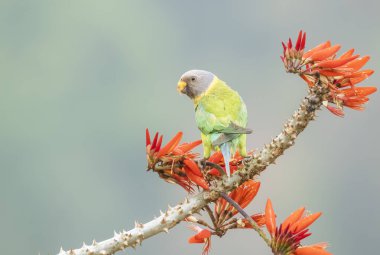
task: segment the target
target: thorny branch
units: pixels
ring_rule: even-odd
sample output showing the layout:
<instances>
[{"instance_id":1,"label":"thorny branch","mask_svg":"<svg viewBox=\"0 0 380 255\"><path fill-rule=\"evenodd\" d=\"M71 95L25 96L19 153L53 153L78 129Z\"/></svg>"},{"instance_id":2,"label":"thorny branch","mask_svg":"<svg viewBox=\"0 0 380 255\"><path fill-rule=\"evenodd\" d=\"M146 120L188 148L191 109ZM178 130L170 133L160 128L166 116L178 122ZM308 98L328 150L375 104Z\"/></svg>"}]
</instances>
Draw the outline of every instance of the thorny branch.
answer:
<instances>
[{"instance_id":1,"label":"thorny branch","mask_svg":"<svg viewBox=\"0 0 380 255\"><path fill-rule=\"evenodd\" d=\"M167 211L151 221L144 224L136 222L135 227L128 231L123 230L119 233L115 232L113 237L101 242L94 241L91 245L82 244L84 245L79 249L64 251L62 248L58 255L104 255L113 254L128 247L135 247L144 240L161 232L167 232L187 217L195 213L220 197L222 192L226 193L234 189L247 180L253 178L261 173L281 155L283 154L285 150L293 145L296 138L306 127L310 121L314 119L316 111L320 108L328 93L327 81L322 80L323 76L321 76L321 80L317 81L315 86L309 88L308 94L302 101L299 108L284 125L282 132L274 139L256 154L244 161L245 167L237 171L229 178L225 176L214 184L209 191L205 191L185 199L173 208L169 207Z\"/></svg>"}]
</instances>

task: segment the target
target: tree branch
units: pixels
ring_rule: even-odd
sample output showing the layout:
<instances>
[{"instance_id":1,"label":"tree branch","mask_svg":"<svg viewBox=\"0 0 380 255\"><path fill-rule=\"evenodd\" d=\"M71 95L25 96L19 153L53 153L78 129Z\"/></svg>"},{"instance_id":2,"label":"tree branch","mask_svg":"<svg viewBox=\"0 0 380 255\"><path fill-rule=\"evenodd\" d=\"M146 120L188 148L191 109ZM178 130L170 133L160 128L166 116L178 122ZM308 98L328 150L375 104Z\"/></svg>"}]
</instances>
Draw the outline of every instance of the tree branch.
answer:
<instances>
[{"instance_id":1,"label":"tree branch","mask_svg":"<svg viewBox=\"0 0 380 255\"><path fill-rule=\"evenodd\" d=\"M302 101L299 108L285 124L281 133L274 139L256 154L244 161L244 168L236 172L229 178L225 176L214 184L209 191L204 191L191 197L186 199L175 207L169 209L159 217L151 221L144 224L136 223L135 228L128 231L123 231L119 233L114 233L114 237L98 243L94 241L91 245L85 245L78 249L65 251L61 248L59 255L106 255L113 254L128 247L134 247L146 239L161 232L167 232L187 217L197 212L211 202L216 200L221 196L221 192L228 192L236 188L245 181L258 175L277 159L288 148L293 145L296 138L306 127L310 121L315 118L315 113L321 106L328 92L326 81L319 80L314 86L309 89L309 93Z\"/></svg>"}]
</instances>

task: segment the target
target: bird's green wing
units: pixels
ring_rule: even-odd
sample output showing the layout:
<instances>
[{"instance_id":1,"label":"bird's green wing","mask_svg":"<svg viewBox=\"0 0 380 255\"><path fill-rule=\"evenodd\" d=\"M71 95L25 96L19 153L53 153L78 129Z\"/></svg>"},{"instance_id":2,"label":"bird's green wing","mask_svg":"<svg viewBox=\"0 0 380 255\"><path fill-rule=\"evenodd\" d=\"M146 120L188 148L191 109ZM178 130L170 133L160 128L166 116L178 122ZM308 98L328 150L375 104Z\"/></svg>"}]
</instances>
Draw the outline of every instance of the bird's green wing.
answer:
<instances>
[{"instance_id":1,"label":"bird's green wing","mask_svg":"<svg viewBox=\"0 0 380 255\"><path fill-rule=\"evenodd\" d=\"M253 132L252 129L247 128L243 127L240 126L231 121L228 127L224 128L221 132L227 134L251 134Z\"/></svg>"},{"instance_id":2,"label":"bird's green wing","mask_svg":"<svg viewBox=\"0 0 380 255\"><path fill-rule=\"evenodd\" d=\"M204 106L204 103L201 102L197 105L195 113L196 122L198 127L201 131L202 133L207 135L212 133L219 132L224 129L228 127L230 120L228 117L224 117L218 116L213 112L207 111ZM214 105L217 102L213 102Z\"/></svg>"},{"instance_id":3,"label":"bird's green wing","mask_svg":"<svg viewBox=\"0 0 380 255\"><path fill-rule=\"evenodd\" d=\"M217 133L246 134L253 132L245 128L247 124L247 112L246 107L240 96L226 85L224 83L219 86L215 86L215 89L203 96L196 107L196 120L198 127L204 134Z\"/></svg>"},{"instance_id":4,"label":"bird's green wing","mask_svg":"<svg viewBox=\"0 0 380 255\"><path fill-rule=\"evenodd\" d=\"M213 139L212 144L212 146L219 146L223 144L233 140L238 137L239 137L240 134L235 133L233 134L220 133Z\"/></svg>"}]
</instances>

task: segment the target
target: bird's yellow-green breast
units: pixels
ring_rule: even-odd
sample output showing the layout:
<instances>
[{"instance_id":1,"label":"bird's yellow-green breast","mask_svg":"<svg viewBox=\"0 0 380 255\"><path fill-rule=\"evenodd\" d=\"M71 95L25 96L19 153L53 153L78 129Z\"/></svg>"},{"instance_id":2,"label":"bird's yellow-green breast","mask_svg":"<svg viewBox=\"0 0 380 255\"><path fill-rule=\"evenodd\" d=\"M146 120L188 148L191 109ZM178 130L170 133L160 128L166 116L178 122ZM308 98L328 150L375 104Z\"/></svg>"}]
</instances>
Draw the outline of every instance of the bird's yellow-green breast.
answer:
<instances>
[{"instance_id":1,"label":"bird's yellow-green breast","mask_svg":"<svg viewBox=\"0 0 380 255\"><path fill-rule=\"evenodd\" d=\"M228 127L231 122L242 127L246 127L247 123L247 112L246 107L239 94L233 90L224 82L215 76L210 86L205 92L194 99L194 103L196 111L196 118L198 126L204 134L210 133L214 131L221 130Z\"/></svg>"}]
</instances>

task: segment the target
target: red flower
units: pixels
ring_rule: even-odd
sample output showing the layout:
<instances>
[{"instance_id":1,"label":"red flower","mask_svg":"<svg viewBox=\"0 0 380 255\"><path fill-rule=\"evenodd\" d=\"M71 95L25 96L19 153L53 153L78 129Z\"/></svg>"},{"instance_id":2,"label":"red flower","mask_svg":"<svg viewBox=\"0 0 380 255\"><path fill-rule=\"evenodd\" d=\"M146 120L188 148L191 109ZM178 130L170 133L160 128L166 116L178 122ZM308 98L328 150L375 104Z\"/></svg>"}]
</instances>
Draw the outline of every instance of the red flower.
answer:
<instances>
[{"instance_id":1,"label":"red flower","mask_svg":"<svg viewBox=\"0 0 380 255\"><path fill-rule=\"evenodd\" d=\"M233 191L227 195L235 201L235 202L239 204L241 208L245 208L255 197L258 191L260 186L260 182L257 182L253 180L248 180L241 185ZM215 203L215 216L218 225L221 225L239 212L223 198L219 198ZM261 223L263 221L257 216L252 216L255 221L255 219Z\"/></svg>"},{"instance_id":2,"label":"red flower","mask_svg":"<svg viewBox=\"0 0 380 255\"><path fill-rule=\"evenodd\" d=\"M264 226L266 222L266 219L265 214L259 213L251 216L252 220L260 227ZM251 224L250 223L247 219L244 218L242 221L243 224L242 224L244 228L252 228Z\"/></svg>"},{"instance_id":3,"label":"red flower","mask_svg":"<svg viewBox=\"0 0 380 255\"><path fill-rule=\"evenodd\" d=\"M323 63L325 63L326 60L329 61L329 57L333 56L336 53L340 50L341 46L339 45L330 46L330 42L329 41L325 43L324 43L320 49L318 46L305 53L301 58L306 59L306 62L316 62L316 65ZM318 62L318 61L322 61L323 62Z\"/></svg>"},{"instance_id":4,"label":"red flower","mask_svg":"<svg viewBox=\"0 0 380 255\"><path fill-rule=\"evenodd\" d=\"M207 190L210 188L205 180L201 171L193 159L198 155L191 152L192 149L201 144L201 139L190 143L186 143L179 145L182 137L182 132L178 132L166 145L162 147L163 135L159 136L157 131L152 142L149 131L150 130L146 129L146 149L148 165L148 170L152 169L154 171L158 172L159 176L169 183L177 183L190 193L193 189L191 184L195 184Z\"/></svg>"},{"instance_id":5,"label":"red flower","mask_svg":"<svg viewBox=\"0 0 380 255\"><path fill-rule=\"evenodd\" d=\"M297 255L331 255L333 254L328 252L324 249L328 248L326 243L318 243L320 244L316 244L305 246L304 246L297 248L294 254Z\"/></svg>"},{"instance_id":6,"label":"red flower","mask_svg":"<svg viewBox=\"0 0 380 255\"><path fill-rule=\"evenodd\" d=\"M207 255L210 249L211 243L211 231L207 229L203 229L198 226L193 225L189 228L193 230L198 233L188 239L188 242L191 243L204 243L203 251L202 253L203 255Z\"/></svg>"},{"instance_id":7,"label":"red flower","mask_svg":"<svg viewBox=\"0 0 380 255\"><path fill-rule=\"evenodd\" d=\"M367 56L361 57L358 55L353 55L355 49L350 49L339 57L335 54L340 50L341 46L336 44L332 46L330 41L323 43L304 53L306 34L300 31L295 49L293 48L291 38L287 45L283 43L284 52L281 58L285 66L287 72L298 73L307 83L310 87L314 86L317 81L322 81L329 88L330 92L324 102L324 106L334 114L341 117L344 117L343 107L348 107L355 110L364 110L364 104L370 99L367 96L377 91L376 87L368 87L358 88L356 85L368 78L374 71L370 69L361 70L371 57ZM328 105L330 103L336 106Z\"/></svg>"},{"instance_id":8,"label":"red flower","mask_svg":"<svg viewBox=\"0 0 380 255\"><path fill-rule=\"evenodd\" d=\"M160 159L163 160L161 157L172 152L176 147L179 143L182 137L183 133L179 132L161 149L162 142L163 138L162 134L158 140L159 133L157 131L152 142L151 141L150 134L148 129L146 129L146 149L148 164L148 168L153 168L154 166Z\"/></svg>"},{"instance_id":9,"label":"red flower","mask_svg":"<svg viewBox=\"0 0 380 255\"><path fill-rule=\"evenodd\" d=\"M288 42L286 45L283 41L282 43L283 49L283 56L280 57L283 62L287 71L290 72L297 72L298 69L303 66L302 60L303 52L305 47L306 41L306 33L302 33L302 29L299 33L295 47L293 49L293 44L291 38L289 38Z\"/></svg>"},{"instance_id":10,"label":"red flower","mask_svg":"<svg viewBox=\"0 0 380 255\"><path fill-rule=\"evenodd\" d=\"M253 228L246 218L243 219L231 218L239 212L223 198L219 198L215 203L214 213L212 212L208 206L206 210L208 213L212 222L212 227L205 221L198 219L194 216L190 216L185 219L185 221L199 224L208 228L206 229L193 225L190 226L191 229L198 233L189 239L189 243L204 243L205 245L203 250L203 254L207 254L210 248L211 235L223 236L228 230L239 228ZM228 194L229 197L239 204L241 208L245 208L253 199L256 195L260 187L260 183L252 180L248 180L233 191ZM250 217L261 227L265 224L265 214L255 214Z\"/></svg>"},{"instance_id":11,"label":"red flower","mask_svg":"<svg viewBox=\"0 0 380 255\"><path fill-rule=\"evenodd\" d=\"M320 212L304 216L305 209L306 208L302 207L293 212L278 228L276 224L275 214L273 209L272 204L270 199L268 199L265 212L265 222L267 229L270 234L272 238L271 243L271 247L274 254L282 254L286 255L297 254L299 255L306 254L310 255L315 254L315 255L322 254L330 254L318 246L304 246L310 248L305 248L300 246L301 241L307 237L311 235L311 233L309 233L307 228L316 220L320 217L322 213ZM324 252L322 253L307 253L312 251L319 252Z\"/></svg>"},{"instance_id":12,"label":"red flower","mask_svg":"<svg viewBox=\"0 0 380 255\"><path fill-rule=\"evenodd\" d=\"M185 166L184 167L186 175L190 180L199 186L206 190L209 190L209 187L203 176L203 175L198 166L192 159L185 159L184 162Z\"/></svg>"},{"instance_id":13,"label":"red flower","mask_svg":"<svg viewBox=\"0 0 380 255\"><path fill-rule=\"evenodd\" d=\"M335 103L340 110L345 106L355 110L364 110L364 106L362 105L368 101L369 101L368 95L369 95L377 91L377 88L373 87L351 87L349 88L333 90L332 90L329 95L330 96L329 101ZM330 111L339 116L341 114L337 114L329 108L327 102L325 102L325 103Z\"/></svg>"}]
</instances>

